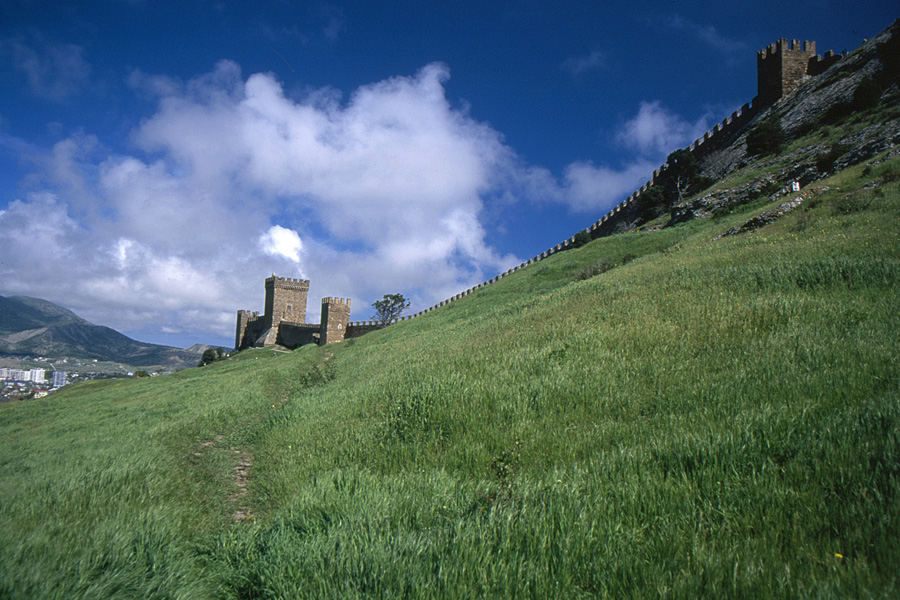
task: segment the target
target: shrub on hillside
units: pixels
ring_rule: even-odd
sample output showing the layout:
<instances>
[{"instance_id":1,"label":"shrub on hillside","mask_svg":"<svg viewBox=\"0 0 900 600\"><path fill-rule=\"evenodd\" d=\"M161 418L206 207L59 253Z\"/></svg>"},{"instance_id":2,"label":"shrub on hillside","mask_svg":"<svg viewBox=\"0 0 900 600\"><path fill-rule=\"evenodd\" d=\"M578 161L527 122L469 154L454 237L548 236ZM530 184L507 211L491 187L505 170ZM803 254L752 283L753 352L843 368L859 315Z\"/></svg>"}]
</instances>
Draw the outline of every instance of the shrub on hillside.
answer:
<instances>
[{"instance_id":1,"label":"shrub on hillside","mask_svg":"<svg viewBox=\"0 0 900 600\"><path fill-rule=\"evenodd\" d=\"M846 145L840 144L836 144L826 153L818 156L816 160L816 165L817 171L821 174L831 171L836 160L850 149Z\"/></svg>"},{"instance_id":2,"label":"shrub on hillside","mask_svg":"<svg viewBox=\"0 0 900 600\"><path fill-rule=\"evenodd\" d=\"M583 246L590 242L592 238L589 232L585 230L581 230L574 237L574 242L573 244L576 249Z\"/></svg>"},{"instance_id":3,"label":"shrub on hillside","mask_svg":"<svg viewBox=\"0 0 900 600\"><path fill-rule=\"evenodd\" d=\"M220 347L215 349L209 348L204 351L200 361L199 360L198 366L205 366L211 363L221 359L224 357L224 350Z\"/></svg>"},{"instance_id":4,"label":"shrub on hillside","mask_svg":"<svg viewBox=\"0 0 900 600\"><path fill-rule=\"evenodd\" d=\"M653 184L641 194L638 199L641 213L641 221L646 222L652 220L668 211L671 207L710 185L711 180L701 174L701 168L696 158L692 152L686 149L680 149L671 153L668 157L666 163L658 175L654 177Z\"/></svg>"},{"instance_id":5,"label":"shrub on hillside","mask_svg":"<svg viewBox=\"0 0 900 600\"><path fill-rule=\"evenodd\" d=\"M866 76L858 85L855 91L851 102L851 106L854 111L861 111L876 107L880 102L882 92L882 88L877 82Z\"/></svg>"},{"instance_id":6,"label":"shrub on hillside","mask_svg":"<svg viewBox=\"0 0 900 600\"><path fill-rule=\"evenodd\" d=\"M574 280L577 281L582 281L590 278L610 270L617 265L605 258L603 258L593 265L586 266L575 273Z\"/></svg>"},{"instance_id":7,"label":"shrub on hillside","mask_svg":"<svg viewBox=\"0 0 900 600\"><path fill-rule=\"evenodd\" d=\"M662 188L657 186L652 186L639 196L639 200L641 213L641 218L644 222L649 221L661 215L666 209L666 205Z\"/></svg>"},{"instance_id":8,"label":"shrub on hillside","mask_svg":"<svg viewBox=\"0 0 900 600\"><path fill-rule=\"evenodd\" d=\"M781 125L780 121L777 117L773 117L756 125L748 134L747 139L747 150L750 155L755 156L762 156L776 153L781 150L785 142L785 135Z\"/></svg>"},{"instance_id":9,"label":"shrub on hillside","mask_svg":"<svg viewBox=\"0 0 900 600\"><path fill-rule=\"evenodd\" d=\"M862 211L868 208L872 204L873 197L870 191L866 190L862 190L854 192L840 195L832 200L832 206L838 213L845 214L849 214Z\"/></svg>"}]
</instances>

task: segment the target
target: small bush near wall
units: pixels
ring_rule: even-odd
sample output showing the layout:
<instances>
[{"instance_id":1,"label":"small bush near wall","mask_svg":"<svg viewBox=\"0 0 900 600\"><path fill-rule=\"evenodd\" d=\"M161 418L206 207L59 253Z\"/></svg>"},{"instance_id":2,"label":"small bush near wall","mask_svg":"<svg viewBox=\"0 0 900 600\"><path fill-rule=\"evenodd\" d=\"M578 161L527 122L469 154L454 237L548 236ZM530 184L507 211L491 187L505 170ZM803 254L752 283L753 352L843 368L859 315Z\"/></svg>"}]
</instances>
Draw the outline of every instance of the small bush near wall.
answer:
<instances>
[{"instance_id":1,"label":"small bush near wall","mask_svg":"<svg viewBox=\"0 0 900 600\"><path fill-rule=\"evenodd\" d=\"M760 123L749 132L747 138L747 149L748 153L754 156L762 156L776 153L783 147L785 140L785 135L778 118L774 117Z\"/></svg>"}]
</instances>

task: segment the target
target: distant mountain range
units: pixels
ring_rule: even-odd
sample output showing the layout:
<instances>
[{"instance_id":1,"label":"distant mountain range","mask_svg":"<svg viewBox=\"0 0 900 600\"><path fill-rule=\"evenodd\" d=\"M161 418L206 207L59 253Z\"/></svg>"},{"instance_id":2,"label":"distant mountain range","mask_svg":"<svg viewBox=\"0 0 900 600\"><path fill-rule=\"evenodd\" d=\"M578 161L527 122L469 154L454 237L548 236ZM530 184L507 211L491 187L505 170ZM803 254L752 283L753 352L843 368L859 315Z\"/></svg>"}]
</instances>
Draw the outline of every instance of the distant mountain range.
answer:
<instances>
[{"instance_id":1,"label":"distant mountain range","mask_svg":"<svg viewBox=\"0 0 900 600\"><path fill-rule=\"evenodd\" d=\"M56 358L64 357L116 362L140 367L161 366L177 369L196 365L202 351L198 352L136 341L108 327L95 325L64 308L45 300L28 297L0 297L0 354L42 356Z\"/></svg>"}]
</instances>

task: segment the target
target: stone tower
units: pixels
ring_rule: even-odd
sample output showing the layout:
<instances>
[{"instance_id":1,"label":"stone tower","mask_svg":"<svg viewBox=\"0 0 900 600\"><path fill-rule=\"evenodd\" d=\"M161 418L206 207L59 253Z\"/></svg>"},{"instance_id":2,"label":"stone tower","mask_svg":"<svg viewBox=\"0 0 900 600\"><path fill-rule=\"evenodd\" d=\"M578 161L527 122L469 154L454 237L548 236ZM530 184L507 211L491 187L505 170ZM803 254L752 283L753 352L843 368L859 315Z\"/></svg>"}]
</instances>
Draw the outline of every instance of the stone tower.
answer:
<instances>
[{"instance_id":1,"label":"stone tower","mask_svg":"<svg viewBox=\"0 0 900 600\"><path fill-rule=\"evenodd\" d=\"M307 296L309 288L309 280L276 277L274 274L265 280L265 317L268 327L276 326L283 321L305 324L306 314Z\"/></svg>"},{"instance_id":2,"label":"stone tower","mask_svg":"<svg viewBox=\"0 0 900 600\"><path fill-rule=\"evenodd\" d=\"M247 342L248 333L248 329L253 325L259 321L259 315L258 311L251 312L247 310L238 310L237 317L236 332L235 349L239 349L252 342Z\"/></svg>"},{"instance_id":3,"label":"stone tower","mask_svg":"<svg viewBox=\"0 0 900 600\"><path fill-rule=\"evenodd\" d=\"M810 74L810 63L817 64L816 45L815 41L805 41L801 44L798 40L781 39L762 50L758 51L757 56L758 90L757 101L762 106L767 106L793 91L801 82L804 77Z\"/></svg>"},{"instance_id":4,"label":"stone tower","mask_svg":"<svg viewBox=\"0 0 900 600\"><path fill-rule=\"evenodd\" d=\"M351 300L347 299L327 297L322 299L321 320L321 325L319 341L319 345L324 345L339 342L344 340L349 322Z\"/></svg>"}]
</instances>

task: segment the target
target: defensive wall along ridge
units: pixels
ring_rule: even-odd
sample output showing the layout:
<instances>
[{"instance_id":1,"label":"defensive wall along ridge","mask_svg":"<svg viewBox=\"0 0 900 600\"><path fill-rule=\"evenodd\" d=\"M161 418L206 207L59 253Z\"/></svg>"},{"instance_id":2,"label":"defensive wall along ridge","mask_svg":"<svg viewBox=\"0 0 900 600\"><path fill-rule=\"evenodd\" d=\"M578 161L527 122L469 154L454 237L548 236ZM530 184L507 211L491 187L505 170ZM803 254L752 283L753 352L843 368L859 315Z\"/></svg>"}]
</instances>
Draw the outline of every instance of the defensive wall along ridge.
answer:
<instances>
[{"instance_id":1,"label":"defensive wall along ridge","mask_svg":"<svg viewBox=\"0 0 900 600\"><path fill-rule=\"evenodd\" d=\"M713 151L724 146L745 130L746 126L769 107L792 92L807 78L820 75L843 57L829 50L824 57L816 55L816 42L780 39L757 53L757 78L758 90L756 98L742 106L686 148L698 161ZM666 163L653 171L652 178L584 230L594 238L610 235L626 209L638 203L640 196L659 180L668 168ZM432 311L477 291L519 270L555 254L573 247L575 243L575 235L526 261L486 281L426 309L398 320L408 320Z\"/></svg>"},{"instance_id":2,"label":"defensive wall along ridge","mask_svg":"<svg viewBox=\"0 0 900 600\"><path fill-rule=\"evenodd\" d=\"M349 321L350 299L323 298L320 324L305 324L305 310L309 281L280 278L273 274L266 282L266 313L260 317L258 312L238 311L235 349L253 346L268 346L277 343L294 346L310 343L327 344L362 335L383 326L379 321ZM792 92L807 79L821 74L841 59L842 55L827 52L824 57L816 55L816 42L780 39L757 53L757 96L712 128L686 148L698 161L717 149L725 146L745 131L746 127L771 106ZM669 166L665 163L653 172L651 179L583 231L595 238L611 234L631 208L638 204L640 197L664 175ZM576 239L575 235L494 277L414 314L400 317L391 322L411 320L478 291L526 267L574 246Z\"/></svg>"}]
</instances>

